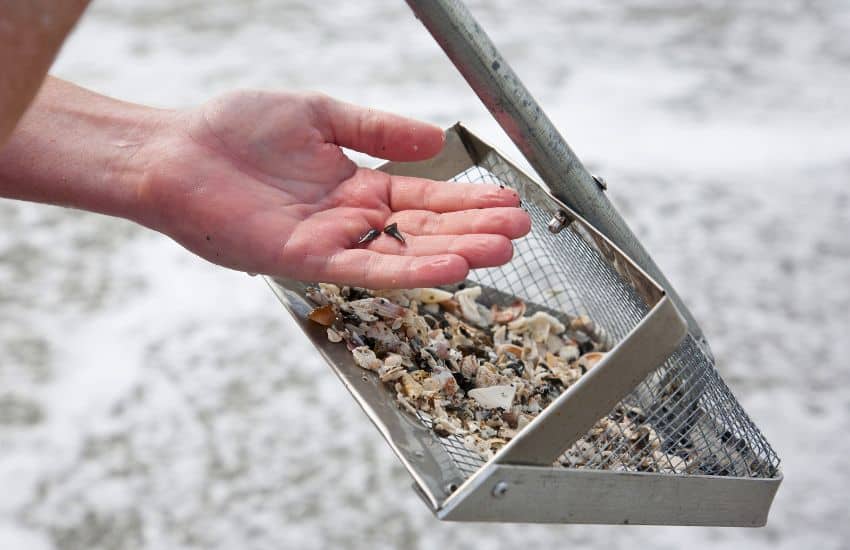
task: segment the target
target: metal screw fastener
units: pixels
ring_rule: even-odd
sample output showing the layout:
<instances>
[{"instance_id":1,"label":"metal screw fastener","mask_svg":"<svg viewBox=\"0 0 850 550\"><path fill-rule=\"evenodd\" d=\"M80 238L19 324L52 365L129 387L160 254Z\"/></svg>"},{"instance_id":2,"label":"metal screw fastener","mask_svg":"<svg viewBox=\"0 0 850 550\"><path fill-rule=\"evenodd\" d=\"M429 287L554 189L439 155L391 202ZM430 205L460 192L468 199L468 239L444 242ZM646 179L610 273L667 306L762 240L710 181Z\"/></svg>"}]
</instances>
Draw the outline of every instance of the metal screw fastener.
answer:
<instances>
[{"instance_id":1,"label":"metal screw fastener","mask_svg":"<svg viewBox=\"0 0 850 550\"><path fill-rule=\"evenodd\" d=\"M503 481L499 481L494 487L492 491L492 496L495 498L501 498L508 492L509 486L507 482Z\"/></svg>"},{"instance_id":2,"label":"metal screw fastener","mask_svg":"<svg viewBox=\"0 0 850 550\"><path fill-rule=\"evenodd\" d=\"M567 214L563 211L559 210L548 223L548 229L551 233L556 234L560 232L567 224Z\"/></svg>"},{"instance_id":3,"label":"metal screw fastener","mask_svg":"<svg viewBox=\"0 0 850 550\"><path fill-rule=\"evenodd\" d=\"M607 188L607 183L604 178L598 175L593 175L592 177L597 184L603 191L608 189Z\"/></svg>"}]
</instances>

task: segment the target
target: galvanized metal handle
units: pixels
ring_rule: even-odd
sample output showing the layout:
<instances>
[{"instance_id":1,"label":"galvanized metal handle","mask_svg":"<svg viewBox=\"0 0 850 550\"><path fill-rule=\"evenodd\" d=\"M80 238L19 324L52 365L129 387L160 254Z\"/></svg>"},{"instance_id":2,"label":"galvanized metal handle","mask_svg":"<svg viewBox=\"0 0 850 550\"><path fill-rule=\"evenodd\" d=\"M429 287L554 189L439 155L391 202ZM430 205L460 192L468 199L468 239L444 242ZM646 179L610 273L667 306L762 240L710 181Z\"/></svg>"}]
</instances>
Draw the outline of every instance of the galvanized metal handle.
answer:
<instances>
[{"instance_id":1,"label":"galvanized metal handle","mask_svg":"<svg viewBox=\"0 0 850 550\"><path fill-rule=\"evenodd\" d=\"M669 282L605 195L602 187L587 170L499 52L496 47L460 0L406 0L411 8L485 105L557 198L575 210L615 243L664 288L676 306L686 319L691 333L697 340L704 341L700 328Z\"/></svg>"}]
</instances>

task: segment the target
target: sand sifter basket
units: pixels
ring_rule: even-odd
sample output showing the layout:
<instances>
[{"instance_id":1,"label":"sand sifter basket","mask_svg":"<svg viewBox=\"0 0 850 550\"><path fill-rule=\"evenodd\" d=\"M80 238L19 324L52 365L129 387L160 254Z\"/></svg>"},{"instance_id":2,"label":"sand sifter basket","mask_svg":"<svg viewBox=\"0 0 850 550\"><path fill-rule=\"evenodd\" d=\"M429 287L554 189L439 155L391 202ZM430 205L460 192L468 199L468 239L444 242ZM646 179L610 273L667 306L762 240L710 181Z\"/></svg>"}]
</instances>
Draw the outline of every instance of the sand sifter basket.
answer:
<instances>
[{"instance_id":1,"label":"sand sifter basket","mask_svg":"<svg viewBox=\"0 0 850 550\"><path fill-rule=\"evenodd\" d=\"M542 185L460 124L448 129L445 149L436 158L416 163L388 163L379 168L387 173L451 181L498 183L516 190L532 219L532 233L515 242L514 259L504 267L475 270L464 284L482 287L481 303L505 306L517 296L533 311L544 311L567 323L581 315L591 318L604 336L607 353L595 366L569 387L487 461L468 448L461 436L436 433L430 415L401 409L390 389L356 364L346 346L329 342L324 328L307 319L315 305L307 296L308 284L291 280L267 279L271 287L371 419L411 475L417 492L440 519L458 521L763 526L780 481L779 459L715 370L714 360L698 326L666 280L605 197L602 181L589 175L462 4L452 0L408 1L410 5L546 183Z\"/></svg>"}]
</instances>

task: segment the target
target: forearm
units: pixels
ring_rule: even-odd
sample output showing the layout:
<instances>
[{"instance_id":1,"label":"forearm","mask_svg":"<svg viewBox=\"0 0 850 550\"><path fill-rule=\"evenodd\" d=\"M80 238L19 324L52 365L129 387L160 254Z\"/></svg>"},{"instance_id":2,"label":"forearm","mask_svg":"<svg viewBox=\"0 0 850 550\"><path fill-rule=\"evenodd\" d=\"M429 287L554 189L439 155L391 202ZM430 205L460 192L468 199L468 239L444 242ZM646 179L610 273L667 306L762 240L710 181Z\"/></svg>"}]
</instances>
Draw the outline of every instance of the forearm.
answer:
<instances>
[{"instance_id":1,"label":"forearm","mask_svg":"<svg viewBox=\"0 0 850 550\"><path fill-rule=\"evenodd\" d=\"M138 220L138 194L144 168L143 164L131 161L148 141L162 116L163 111L110 99L54 78L47 78L37 97L4 146L0 147L0 196L72 207Z\"/></svg>"},{"instance_id":2,"label":"forearm","mask_svg":"<svg viewBox=\"0 0 850 550\"><path fill-rule=\"evenodd\" d=\"M88 0L12 0L0 2L0 100L0 147L4 143L36 93L62 43L88 4Z\"/></svg>"}]
</instances>

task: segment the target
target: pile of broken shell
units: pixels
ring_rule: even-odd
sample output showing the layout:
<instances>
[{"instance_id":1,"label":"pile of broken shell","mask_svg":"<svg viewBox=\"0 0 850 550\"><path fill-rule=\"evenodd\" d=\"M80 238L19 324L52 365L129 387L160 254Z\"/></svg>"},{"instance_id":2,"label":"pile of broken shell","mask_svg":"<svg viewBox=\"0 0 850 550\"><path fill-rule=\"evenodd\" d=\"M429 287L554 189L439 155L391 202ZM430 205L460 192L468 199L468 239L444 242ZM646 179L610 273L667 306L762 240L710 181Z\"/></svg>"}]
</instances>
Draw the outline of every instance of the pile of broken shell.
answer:
<instances>
[{"instance_id":1,"label":"pile of broken shell","mask_svg":"<svg viewBox=\"0 0 850 550\"><path fill-rule=\"evenodd\" d=\"M558 318L544 311L528 312L523 300L515 299L511 304L486 307L478 301L483 289L476 286L462 288L454 292L436 288L374 291L328 284L308 288L307 295L316 305L308 318L326 327L328 340L346 344L358 366L374 373L395 393L395 398L403 409L428 420L437 436L462 438L464 447L488 460L553 401L600 360L610 344L604 331L586 316ZM575 454L577 448L598 449L605 441L588 441L593 431L578 442L563 458L562 464L580 467L585 460ZM649 425L640 432L640 439L647 439Z\"/></svg>"},{"instance_id":2,"label":"pile of broken shell","mask_svg":"<svg viewBox=\"0 0 850 550\"><path fill-rule=\"evenodd\" d=\"M526 316L526 305L519 299L506 306L485 307L477 301L481 293L481 287L467 287L453 293L437 288L387 291L370 291L321 283L307 294L318 305L310 314L311 320L326 326L329 341L346 343L357 365L376 374L396 392L396 398L403 408L414 414L419 410L430 417L435 432L441 436L457 435L463 437L465 446L488 459L548 405L603 357L604 340L591 320L584 316L572 318L568 325L543 310Z\"/></svg>"}]
</instances>

